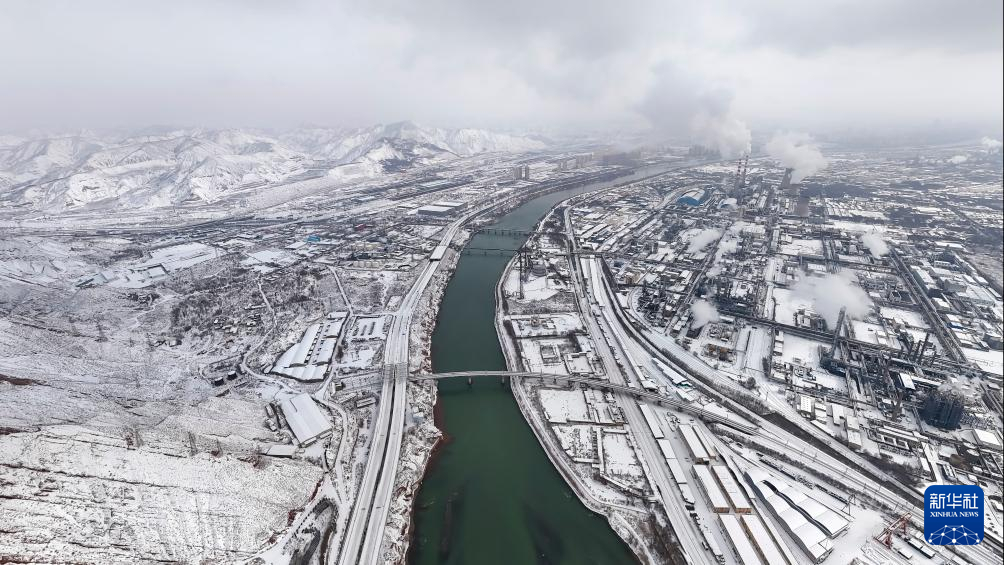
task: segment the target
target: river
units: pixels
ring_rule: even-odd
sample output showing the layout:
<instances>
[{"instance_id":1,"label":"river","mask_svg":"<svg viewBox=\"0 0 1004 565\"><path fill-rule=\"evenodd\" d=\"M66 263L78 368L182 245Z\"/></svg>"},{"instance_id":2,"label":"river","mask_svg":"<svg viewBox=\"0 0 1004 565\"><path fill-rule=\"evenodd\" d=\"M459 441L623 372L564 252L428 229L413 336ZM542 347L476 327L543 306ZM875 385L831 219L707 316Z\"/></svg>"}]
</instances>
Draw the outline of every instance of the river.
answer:
<instances>
[{"instance_id":1,"label":"river","mask_svg":"<svg viewBox=\"0 0 1004 565\"><path fill-rule=\"evenodd\" d=\"M440 381L436 423L448 435L430 464L415 503L415 530L409 560L414 565L451 564L493 565L552 564L623 564L637 561L625 543L611 529L605 518L586 509L557 472L525 421L508 387L498 380L483 378L469 387L465 378ZM494 294L496 284L511 256L464 254L444 294L431 343L433 371L507 370L496 332ZM595 183L531 199L498 219L491 228L531 231L552 206L576 194L631 181L654 172L650 170L612 181ZM525 238L479 234L467 245L474 248L517 249Z\"/></svg>"}]
</instances>

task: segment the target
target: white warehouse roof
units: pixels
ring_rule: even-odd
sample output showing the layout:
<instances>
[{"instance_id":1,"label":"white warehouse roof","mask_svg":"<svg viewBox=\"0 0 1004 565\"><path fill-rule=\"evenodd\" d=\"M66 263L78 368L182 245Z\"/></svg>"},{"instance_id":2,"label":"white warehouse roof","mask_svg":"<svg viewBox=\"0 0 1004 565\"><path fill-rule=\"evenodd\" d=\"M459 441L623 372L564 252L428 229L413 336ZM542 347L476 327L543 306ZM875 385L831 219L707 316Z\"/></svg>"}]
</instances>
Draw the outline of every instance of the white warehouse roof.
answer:
<instances>
[{"instance_id":1,"label":"white warehouse roof","mask_svg":"<svg viewBox=\"0 0 1004 565\"><path fill-rule=\"evenodd\" d=\"M280 403L280 407L290 428L300 445L305 445L330 432L332 428L331 424L320 410L310 395L306 393L301 393L284 400Z\"/></svg>"}]
</instances>

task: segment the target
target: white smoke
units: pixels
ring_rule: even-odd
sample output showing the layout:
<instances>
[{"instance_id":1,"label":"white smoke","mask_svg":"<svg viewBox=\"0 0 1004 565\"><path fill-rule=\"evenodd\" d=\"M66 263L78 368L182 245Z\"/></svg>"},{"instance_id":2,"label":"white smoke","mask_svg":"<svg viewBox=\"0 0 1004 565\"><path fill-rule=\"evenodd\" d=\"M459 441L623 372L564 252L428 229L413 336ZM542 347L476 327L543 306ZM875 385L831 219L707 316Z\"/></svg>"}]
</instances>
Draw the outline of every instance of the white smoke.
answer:
<instances>
[{"instance_id":1,"label":"white smoke","mask_svg":"<svg viewBox=\"0 0 1004 565\"><path fill-rule=\"evenodd\" d=\"M710 244L717 240L721 237L722 233L720 230L713 228L708 228L701 231L691 238L687 248L687 253L693 254L702 250Z\"/></svg>"},{"instance_id":2,"label":"white smoke","mask_svg":"<svg viewBox=\"0 0 1004 565\"><path fill-rule=\"evenodd\" d=\"M983 137L981 141L981 145L983 146L987 153L997 153L1001 152L1002 148L1002 141L993 138L987 137Z\"/></svg>"},{"instance_id":3,"label":"white smoke","mask_svg":"<svg viewBox=\"0 0 1004 565\"><path fill-rule=\"evenodd\" d=\"M723 238L719 244L717 252L717 258L720 259L725 255L735 253L738 248L739 239L730 234L730 235Z\"/></svg>"},{"instance_id":4,"label":"white smoke","mask_svg":"<svg viewBox=\"0 0 1004 565\"><path fill-rule=\"evenodd\" d=\"M873 257L878 258L885 256L888 253L889 249L888 245L882 237L874 233L865 233L860 238L863 245L868 248Z\"/></svg>"},{"instance_id":5,"label":"white smoke","mask_svg":"<svg viewBox=\"0 0 1004 565\"><path fill-rule=\"evenodd\" d=\"M792 168L793 172L791 182L797 183L827 167L828 162L810 136L804 133L788 132L775 134L766 145L766 149L769 155L779 161L785 167Z\"/></svg>"},{"instance_id":6,"label":"white smoke","mask_svg":"<svg viewBox=\"0 0 1004 565\"><path fill-rule=\"evenodd\" d=\"M722 157L728 159L747 154L751 151L751 132L745 123L732 115L728 109L725 113L712 113L706 107L691 120L691 130L696 139L702 144L716 149Z\"/></svg>"},{"instance_id":7,"label":"white smoke","mask_svg":"<svg viewBox=\"0 0 1004 565\"><path fill-rule=\"evenodd\" d=\"M731 226L725 232L723 237L719 240L713 264L705 274L709 277L714 277L719 275L724 271L723 262L724 255L733 254L738 250L740 240L738 235L741 231L742 227L741 223L737 222Z\"/></svg>"},{"instance_id":8,"label":"white smoke","mask_svg":"<svg viewBox=\"0 0 1004 565\"><path fill-rule=\"evenodd\" d=\"M652 84L636 109L652 124L656 134L674 137L691 136L693 141L717 150L725 158L733 158L750 151L751 137L749 128L732 113L732 94L729 90L708 84L704 78L687 71L669 60L653 67Z\"/></svg>"},{"instance_id":9,"label":"white smoke","mask_svg":"<svg viewBox=\"0 0 1004 565\"><path fill-rule=\"evenodd\" d=\"M716 307L711 303L703 299L694 302L690 307L691 323L691 328L700 328L710 322L716 322L720 320L720 317Z\"/></svg>"},{"instance_id":10,"label":"white smoke","mask_svg":"<svg viewBox=\"0 0 1004 565\"><path fill-rule=\"evenodd\" d=\"M948 163L953 164L960 164L965 163L968 159L968 157L964 155L956 155L948 159Z\"/></svg>"},{"instance_id":11,"label":"white smoke","mask_svg":"<svg viewBox=\"0 0 1004 565\"><path fill-rule=\"evenodd\" d=\"M872 302L867 293L856 284L853 274L827 274L823 277L803 276L793 288L794 296L810 302L814 311L824 318L830 328L835 327L841 308L847 308L846 315L861 319L871 311Z\"/></svg>"}]
</instances>

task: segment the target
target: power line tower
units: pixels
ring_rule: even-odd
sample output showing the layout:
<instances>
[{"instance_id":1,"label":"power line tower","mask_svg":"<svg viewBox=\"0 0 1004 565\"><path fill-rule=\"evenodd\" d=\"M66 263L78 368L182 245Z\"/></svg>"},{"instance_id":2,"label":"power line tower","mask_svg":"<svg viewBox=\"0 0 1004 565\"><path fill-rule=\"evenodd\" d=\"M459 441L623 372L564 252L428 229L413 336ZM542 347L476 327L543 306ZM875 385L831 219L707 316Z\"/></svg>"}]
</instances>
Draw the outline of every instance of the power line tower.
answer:
<instances>
[{"instance_id":1,"label":"power line tower","mask_svg":"<svg viewBox=\"0 0 1004 565\"><path fill-rule=\"evenodd\" d=\"M844 507L843 505L842 511L849 516L851 515L852 504L856 502L856 495L853 493L851 493L846 501Z\"/></svg>"},{"instance_id":2,"label":"power line tower","mask_svg":"<svg viewBox=\"0 0 1004 565\"><path fill-rule=\"evenodd\" d=\"M910 523L910 514L907 513L902 515L897 519L885 527L885 528L875 539L884 545L888 548L892 548L892 537L894 533L899 532L905 537L907 534L907 529Z\"/></svg>"}]
</instances>

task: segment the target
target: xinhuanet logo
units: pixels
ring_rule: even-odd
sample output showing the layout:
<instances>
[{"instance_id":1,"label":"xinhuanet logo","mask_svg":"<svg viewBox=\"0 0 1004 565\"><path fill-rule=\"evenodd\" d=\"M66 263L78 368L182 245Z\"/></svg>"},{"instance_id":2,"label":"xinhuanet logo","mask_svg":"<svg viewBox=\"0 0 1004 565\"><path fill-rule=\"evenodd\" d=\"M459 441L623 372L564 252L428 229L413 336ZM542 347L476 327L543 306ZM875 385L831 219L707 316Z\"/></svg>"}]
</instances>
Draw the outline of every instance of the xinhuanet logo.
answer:
<instances>
[{"instance_id":1,"label":"xinhuanet logo","mask_svg":"<svg viewBox=\"0 0 1004 565\"><path fill-rule=\"evenodd\" d=\"M924 532L926 541L932 545L975 545L982 541L984 533L984 494L981 488L975 485L931 485L925 491L925 509Z\"/></svg>"}]
</instances>

